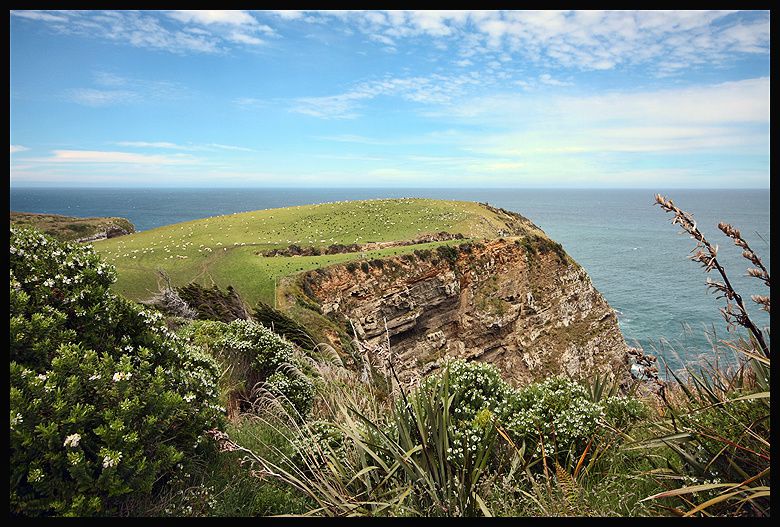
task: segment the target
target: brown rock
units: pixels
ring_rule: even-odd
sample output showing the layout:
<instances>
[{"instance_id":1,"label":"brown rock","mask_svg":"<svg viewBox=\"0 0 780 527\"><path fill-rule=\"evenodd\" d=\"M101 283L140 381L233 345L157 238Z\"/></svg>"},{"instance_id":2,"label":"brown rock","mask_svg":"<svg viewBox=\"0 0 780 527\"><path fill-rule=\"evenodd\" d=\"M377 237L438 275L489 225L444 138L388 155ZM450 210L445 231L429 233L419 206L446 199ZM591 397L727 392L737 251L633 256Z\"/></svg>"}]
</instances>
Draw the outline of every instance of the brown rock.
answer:
<instances>
[{"instance_id":1,"label":"brown rock","mask_svg":"<svg viewBox=\"0 0 780 527\"><path fill-rule=\"evenodd\" d=\"M511 240L496 240L459 248L456 260L434 252L383 259L383 265L359 266L337 265L303 274L303 289L321 308L322 314L341 324L350 335L352 324L359 338L370 347L379 347L389 338L397 371L402 380L412 383L447 357L456 357L490 362L498 366L507 380L519 386L557 373L587 378L599 372L611 371L622 381L628 382L628 348L619 329L614 311L592 284L586 272L570 258L560 258L556 252L529 253L522 245Z\"/></svg>"}]
</instances>

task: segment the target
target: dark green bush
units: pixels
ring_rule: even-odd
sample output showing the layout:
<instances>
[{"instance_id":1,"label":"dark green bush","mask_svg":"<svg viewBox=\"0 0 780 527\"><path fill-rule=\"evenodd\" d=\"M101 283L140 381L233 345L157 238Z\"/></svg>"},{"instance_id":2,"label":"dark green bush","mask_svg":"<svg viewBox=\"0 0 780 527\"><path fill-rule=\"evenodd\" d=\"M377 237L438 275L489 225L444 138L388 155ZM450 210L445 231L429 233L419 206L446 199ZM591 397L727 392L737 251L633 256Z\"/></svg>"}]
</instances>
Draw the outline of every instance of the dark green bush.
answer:
<instances>
[{"instance_id":1,"label":"dark green bush","mask_svg":"<svg viewBox=\"0 0 780 527\"><path fill-rule=\"evenodd\" d=\"M280 311L260 301L257 304L252 316L255 321L270 329L275 333L282 336L291 342L299 346L305 350L312 350L316 345L315 339L304 326L297 322Z\"/></svg>"},{"instance_id":2,"label":"dark green bush","mask_svg":"<svg viewBox=\"0 0 780 527\"><path fill-rule=\"evenodd\" d=\"M264 383L264 387L275 395L282 396L290 401L298 413L305 416L311 408L314 392L313 382L302 372L307 370L306 365L296 357L293 345L262 325L253 321L236 320L230 323L211 321L196 321L181 329L180 335L189 342L208 349L230 373L224 381L228 386L223 385L223 391L228 392L230 397L253 403L257 396L252 390L259 383Z\"/></svg>"},{"instance_id":3,"label":"dark green bush","mask_svg":"<svg viewBox=\"0 0 780 527\"><path fill-rule=\"evenodd\" d=\"M456 262L459 254L457 250L451 246L447 245L443 245L436 248L437 253L438 252L441 258L448 262L452 263Z\"/></svg>"},{"instance_id":4,"label":"dark green bush","mask_svg":"<svg viewBox=\"0 0 780 527\"><path fill-rule=\"evenodd\" d=\"M115 277L114 269L101 261L89 246L59 242L36 231L11 228L10 247L10 512L19 515L90 515L115 513L127 499L148 496L177 466L205 451L210 443L204 441L204 431L221 426L223 409L217 406L217 365L208 357L183 345L165 326L159 313L147 311L108 290Z\"/></svg>"}]
</instances>

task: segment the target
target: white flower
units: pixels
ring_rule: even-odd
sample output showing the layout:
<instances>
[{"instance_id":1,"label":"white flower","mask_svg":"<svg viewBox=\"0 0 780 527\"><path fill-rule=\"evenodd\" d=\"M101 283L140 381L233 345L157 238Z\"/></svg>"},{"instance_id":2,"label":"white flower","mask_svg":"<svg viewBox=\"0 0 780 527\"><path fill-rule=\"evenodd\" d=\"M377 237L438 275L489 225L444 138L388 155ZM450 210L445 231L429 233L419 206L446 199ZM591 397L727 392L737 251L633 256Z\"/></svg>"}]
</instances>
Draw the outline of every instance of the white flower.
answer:
<instances>
[{"instance_id":1,"label":"white flower","mask_svg":"<svg viewBox=\"0 0 780 527\"><path fill-rule=\"evenodd\" d=\"M182 398L188 403L192 401L197 397L195 395L190 393L186 395Z\"/></svg>"},{"instance_id":2,"label":"white flower","mask_svg":"<svg viewBox=\"0 0 780 527\"><path fill-rule=\"evenodd\" d=\"M117 465L121 459L123 453L119 452L114 455L109 454L104 456L103 461L103 467L106 468L113 467Z\"/></svg>"},{"instance_id":3,"label":"white flower","mask_svg":"<svg viewBox=\"0 0 780 527\"><path fill-rule=\"evenodd\" d=\"M132 375L132 373L128 372L116 372L113 376L113 381L116 382L129 379Z\"/></svg>"},{"instance_id":4,"label":"white flower","mask_svg":"<svg viewBox=\"0 0 780 527\"><path fill-rule=\"evenodd\" d=\"M97 380L101 378L101 375L96 373L92 375L87 379L91 381Z\"/></svg>"},{"instance_id":5,"label":"white flower","mask_svg":"<svg viewBox=\"0 0 780 527\"><path fill-rule=\"evenodd\" d=\"M76 433L70 435L65 438L65 441L63 446L69 447L73 447L73 448L77 447L79 443L81 438L80 434Z\"/></svg>"},{"instance_id":6,"label":"white flower","mask_svg":"<svg viewBox=\"0 0 780 527\"><path fill-rule=\"evenodd\" d=\"M15 416L11 417L10 421L10 425L12 429L16 425L23 422L23 418L21 414L17 412Z\"/></svg>"},{"instance_id":7,"label":"white flower","mask_svg":"<svg viewBox=\"0 0 780 527\"><path fill-rule=\"evenodd\" d=\"M37 377L40 381L46 381L47 377L47 375L45 374L38 374Z\"/></svg>"}]
</instances>

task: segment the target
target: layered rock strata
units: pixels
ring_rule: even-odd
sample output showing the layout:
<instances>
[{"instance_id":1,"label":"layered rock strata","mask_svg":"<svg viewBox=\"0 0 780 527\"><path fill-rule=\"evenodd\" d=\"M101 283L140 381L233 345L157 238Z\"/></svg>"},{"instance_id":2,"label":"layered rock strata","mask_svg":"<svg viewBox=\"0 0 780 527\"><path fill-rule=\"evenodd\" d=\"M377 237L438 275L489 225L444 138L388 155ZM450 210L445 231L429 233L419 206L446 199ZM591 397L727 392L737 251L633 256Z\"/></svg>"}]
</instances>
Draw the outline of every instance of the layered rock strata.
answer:
<instances>
[{"instance_id":1,"label":"layered rock strata","mask_svg":"<svg viewBox=\"0 0 780 527\"><path fill-rule=\"evenodd\" d=\"M622 382L629 379L628 349L618 326L615 312L592 284L586 272L550 240L515 238L463 244L360 263L351 262L305 273L300 277L303 293L318 304L323 315L338 323L370 348L379 349L389 340L395 368L402 380L411 383L435 368L447 357L486 361L497 365L507 380L520 385L554 374L564 374L576 377L590 376L600 372L613 372Z\"/></svg>"}]
</instances>

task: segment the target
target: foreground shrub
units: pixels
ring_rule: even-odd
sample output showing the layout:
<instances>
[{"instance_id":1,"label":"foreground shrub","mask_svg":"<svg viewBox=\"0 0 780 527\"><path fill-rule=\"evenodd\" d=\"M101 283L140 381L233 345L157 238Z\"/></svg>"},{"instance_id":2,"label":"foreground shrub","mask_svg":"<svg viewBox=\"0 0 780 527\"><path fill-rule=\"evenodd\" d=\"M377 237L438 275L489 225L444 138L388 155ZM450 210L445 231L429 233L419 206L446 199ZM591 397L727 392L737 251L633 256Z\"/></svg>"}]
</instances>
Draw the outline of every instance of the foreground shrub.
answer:
<instances>
[{"instance_id":1,"label":"foreground shrub","mask_svg":"<svg viewBox=\"0 0 780 527\"><path fill-rule=\"evenodd\" d=\"M304 416L311 410L315 387L304 371L308 369L305 363L298 357L292 344L257 322L246 320L235 320L229 323L214 321L195 321L181 329L180 334L186 340L207 350L218 359L229 373L223 377L222 391L227 397L227 403L233 414L242 408L248 409L264 400L262 395L269 394L278 397L291 405L295 413Z\"/></svg>"},{"instance_id":2,"label":"foreground shrub","mask_svg":"<svg viewBox=\"0 0 780 527\"><path fill-rule=\"evenodd\" d=\"M508 430L517 442L525 442L532 456L537 457L542 455L564 462L570 461L570 453L580 453L596 432L605 414L603 405L590 400L586 389L576 382L560 377L553 377L518 391L518 402L507 425Z\"/></svg>"},{"instance_id":3,"label":"foreground shrub","mask_svg":"<svg viewBox=\"0 0 780 527\"><path fill-rule=\"evenodd\" d=\"M186 347L167 330L158 313L146 311L108 291L115 277L113 268L102 262L89 246L58 242L34 230L11 228L10 249L10 512L25 515L87 515L116 513L127 499L150 494L158 483L189 458L208 451L204 431L220 426L222 409L217 404L217 366L211 358Z\"/></svg>"},{"instance_id":4,"label":"foreground shrub","mask_svg":"<svg viewBox=\"0 0 780 527\"><path fill-rule=\"evenodd\" d=\"M453 359L421 382L417 388L408 393L402 390L384 413L377 411L347 390L330 394L333 406L329 419L308 423L296 423L290 418L285 426L273 425L281 418L277 413L260 416L267 425L287 430L295 451L291 455L273 459L222 437L224 449L243 451L259 476L275 478L295 488L317 503L316 513L328 515L383 515L472 516L491 513L487 504L492 481L521 467L530 474L530 467L539 465L542 451L516 447L509 434L531 446L537 445L540 431L553 449L548 456L548 466L557 466L554 460L560 446L580 445L613 432L609 423L626 425L636 420L645 408L630 398L614 396L592 403L586 390L572 381L557 378L519 391L503 381L494 365ZM551 415L561 411L570 423L557 422ZM516 448L509 463L504 455L509 445ZM513 423L512 432L506 430L507 423Z\"/></svg>"},{"instance_id":5,"label":"foreground shrub","mask_svg":"<svg viewBox=\"0 0 780 527\"><path fill-rule=\"evenodd\" d=\"M650 451L663 447L671 448L678 460L657 469L657 474L670 476L670 481L681 481L686 484L649 496L648 500L674 499L677 513L687 515L770 516L771 411L770 398L770 360L758 355L756 344L741 340L729 345L751 357L735 368L716 366L695 370L691 367L686 368L687 377L675 374L677 384L667 391L664 401L664 418L653 423L655 432L654 437L639 444L637 448Z\"/></svg>"}]
</instances>

